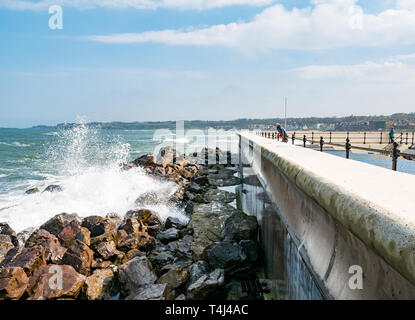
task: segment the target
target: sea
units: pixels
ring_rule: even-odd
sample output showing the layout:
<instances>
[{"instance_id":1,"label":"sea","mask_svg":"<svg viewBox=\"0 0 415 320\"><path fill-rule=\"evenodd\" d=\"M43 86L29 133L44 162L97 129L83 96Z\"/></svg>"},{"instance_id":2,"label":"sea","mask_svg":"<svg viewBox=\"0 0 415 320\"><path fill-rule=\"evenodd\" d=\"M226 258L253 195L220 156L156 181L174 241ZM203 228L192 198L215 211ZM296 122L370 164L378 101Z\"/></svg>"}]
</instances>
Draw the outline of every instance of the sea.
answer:
<instances>
[{"instance_id":1,"label":"sea","mask_svg":"<svg viewBox=\"0 0 415 320\"><path fill-rule=\"evenodd\" d=\"M135 199L146 192L156 192L164 194L173 194L177 188L174 184L156 179L148 175L140 168L121 170L121 164L148 153L157 153L162 146L174 146L180 151L187 153L200 151L205 146L238 152L238 138L234 131L196 130L189 130L185 133L176 135L175 130L136 130L104 129L97 126L93 127L81 123L75 127L16 129L0 129L0 222L6 222L17 232L33 227L39 226L58 213L76 213L82 217L93 215L105 216L110 213L116 213L122 216L129 210L136 209ZM147 207L158 212L163 219L172 216L184 220L189 219L181 209L166 203ZM353 153L350 158L391 169L391 158L379 155L365 155ZM399 159L398 170L415 175L415 161ZM61 185L63 192L42 192L48 185ZM32 188L38 188L41 192L27 195L25 191ZM343 152L336 152L337 156L344 156Z\"/></svg>"}]
</instances>

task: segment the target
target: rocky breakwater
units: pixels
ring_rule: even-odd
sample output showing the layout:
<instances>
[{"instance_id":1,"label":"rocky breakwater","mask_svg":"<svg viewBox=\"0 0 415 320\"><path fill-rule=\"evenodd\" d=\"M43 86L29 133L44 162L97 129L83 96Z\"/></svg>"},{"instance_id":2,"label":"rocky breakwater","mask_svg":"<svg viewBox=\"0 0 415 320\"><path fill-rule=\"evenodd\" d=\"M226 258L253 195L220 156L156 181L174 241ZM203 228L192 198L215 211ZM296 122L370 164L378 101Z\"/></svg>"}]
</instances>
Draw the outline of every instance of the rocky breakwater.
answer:
<instances>
[{"instance_id":1,"label":"rocky breakwater","mask_svg":"<svg viewBox=\"0 0 415 320\"><path fill-rule=\"evenodd\" d=\"M17 234L5 223L0 223L0 299L26 299L30 300L65 299L102 300L109 299L143 300L198 299L226 299L240 279L254 279L260 259L260 250L257 243L258 224L255 217L249 216L230 205L235 199L235 194L217 187L235 185L241 182L235 175L235 167L223 165L199 165L204 162L196 156L185 157L171 148L163 148L158 155L148 154L122 166L125 171L139 165L156 178L174 182L178 188L172 194L166 195L151 192L138 197L135 210L129 211L122 216L112 213L105 217L93 216L82 218L75 214L59 213L38 228ZM172 206L180 207L189 217L189 223L170 216L164 222L158 213L145 208L158 202L170 202ZM218 150L207 150L217 156Z\"/></svg>"}]
</instances>

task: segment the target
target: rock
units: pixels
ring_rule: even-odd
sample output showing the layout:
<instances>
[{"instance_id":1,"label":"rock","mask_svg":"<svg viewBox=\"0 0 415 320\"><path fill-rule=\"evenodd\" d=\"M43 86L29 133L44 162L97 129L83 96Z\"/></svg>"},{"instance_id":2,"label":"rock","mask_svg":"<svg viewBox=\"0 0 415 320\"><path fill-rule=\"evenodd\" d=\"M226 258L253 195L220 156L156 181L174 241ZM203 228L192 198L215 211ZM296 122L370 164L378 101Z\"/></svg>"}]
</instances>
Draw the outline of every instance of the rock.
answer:
<instances>
[{"instance_id":1,"label":"rock","mask_svg":"<svg viewBox=\"0 0 415 320\"><path fill-rule=\"evenodd\" d=\"M227 186L233 186L241 184L241 179L237 177L234 176L230 176L226 174L209 174L208 176L209 182L210 184L218 187Z\"/></svg>"},{"instance_id":2,"label":"rock","mask_svg":"<svg viewBox=\"0 0 415 320\"><path fill-rule=\"evenodd\" d=\"M243 183L248 185L257 186L261 186L261 183L256 175L249 175L243 179Z\"/></svg>"},{"instance_id":3,"label":"rock","mask_svg":"<svg viewBox=\"0 0 415 320\"><path fill-rule=\"evenodd\" d=\"M14 246L19 246L19 242L16 234L14 230L6 223L0 223L0 235L5 235L10 236L11 241Z\"/></svg>"},{"instance_id":4,"label":"rock","mask_svg":"<svg viewBox=\"0 0 415 320\"><path fill-rule=\"evenodd\" d=\"M30 279L27 291L29 295L29 300L43 300L61 298L76 298L82 287L85 281L85 276L82 275L76 272L72 266L64 265L49 265L47 266L43 266L36 270Z\"/></svg>"},{"instance_id":5,"label":"rock","mask_svg":"<svg viewBox=\"0 0 415 320\"><path fill-rule=\"evenodd\" d=\"M84 243L88 246L90 246L90 232L87 228L81 227L81 230L76 234L75 239L80 241Z\"/></svg>"},{"instance_id":6,"label":"rock","mask_svg":"<svg viewBox=\"0 0 415 320\"><path fill-rule=\"evenodd\" d=\"M134 234L129 234L124 230L117 230L117 246L121 251L126 252L133 249L139 249L148 250L153 247L155 243L155 239L149 235L145 232L141 232Z\"/></svg>"},{"instance_id":7,"label":"rock","mask_svg":"<svg viewBox=\"0 0 415 320\"><path fill-rule=\"evenodd\" d=\"M81 225L80 221L76 220L72 220L69 224L65 226L59 234L58 237L61 242L62 242L63 246L67 247L71 246L75 239L77 234L81 232Z\"/></svg>"},{"instance_id":8,"label":"rock","mask_svg":"<svg viewBox=\"0 0 415 320\"><path fill-rule=\"evenodd\" d=\"M147 232L150 236L155 237L159 233L162 228L163 227L159 224L155 224L155 225L148 226L147 228Z\"/></svg>"},{"instance_id":9,"label":"rock","mask_svg":"<svg viewBox=\"0 0 415 320\"><path fill-rule=\"evenodd\" d=\"M189 273L188 270L182 267L176 267L171 269L160 277L157 282L157 283L161 284L166 283L173 289L175 289L185 284L189 277Z\"/></svg>"},{"instance_id":10,"label":"rock","mask_svg":"<svg viewBox=\"0 0 415 320\"><path fill-rule=\"evenodd\" d=\"M203 193L204 189L198 184L194 182L190 182L186 187L188 191L193 192L191 193L196 193L198 194Z\"/></svg>"},{"instance_id":11,"label":"rock","mask_svg":"<svg viewBox=\"0 0 415 320\"><path fill-rule=\"evenodd\" d=\"M183 294L181 294L174 299L176 300L187 300L185 295Z\"/></svg>"},{"instance_id":12,"label":"rock","mask_svg":"<svg viewBox=\"0 0 415 320\"><path fill-rule=\"evenodd\" d=\"M211 273L207 275L201 276L198 280L188 287L186 295L188 299L193 300L197 300L212 299L219 300L221 297L221 291L224 285L224 280L225 276L224 274L224 270L220 269L216 269Z\"/></svg>"},{"instance_id":13,"label":"rock","mask_svg":"<svg viewBox=\"0 0 415 320\"><path fill-rule=\"evenodd\" d=\"M32 227L28 227L30 228L27 228L17 234L18 241L20 246L24 247L26 242L33 233L34 232L36 231L36 228Z\"/></svg>"},{"instance_id":14,"label":"rock","mask_svg":"<svg viewBox=\"0 0 415 320\"><path fill-rule=\"evenodd\" d=\"M133 249L129 251L124 255L123 260L122 262L125 263L132 259L136 257L146 256L146 253L141 251L137 249Z\"/></svg>"},{"instance_id":15,"label":"rock","mask_svg":"<svg viewBox=\"0 0 415 320\"><path fill-rule=\"evenodd\" d=\"M99 216L91 216L84 218L82 221L82 227L84 227L88 229L91 233L91 237L95 237L108 233L112 231L118 227L117 220L112 218L106 218Z\"/></svg>"},{"instance_id":16,"label":"rock","mask_svg":"<svg viewBox=\"0 0 415 320\"><path fill-rule=\"evenodd\" d=\"M189 235L185 235L182 240L170 242L167 246L168 249L172 251L183 253L189 253L190 251L191 245L193 241L193 237Z\"/></svg>"},{"instance_id":17,"label":"rock","mask_svg":"<svg viewBox=\"0 0 415 320\"><path fill-rule=\"evenodd\" d=\"M194 283L203 276L209 273L209 265L204 261L198 261L194 263L189 267L189 273L188 286L192 285Z\"/></svg>"},{"instance_id":18,"label":"rock","mask_svg":"<svg viewBox=\"0 0 415 320\"><path fill-rule=\"evenodd\" d=\"M256 240L258 232L258 225L256 217L252 216L249 216L242 212L238 212L233 214L233 215L226 219L222 233L222 238L225 240L234 241L238 242L242 240Z\"/></svg>"},{"instance_id":19,"label":"rock","mask_svg":"<svg viewBox=\"0 0 415 320\"><path fill-rule=\"evenodd\" d=\"M193 181L199 185L209 185L209 180L207 176L203 175L204 176L200 176L193 179Z\"/></svg>"},{"instance_id":20,"label":"rock","mask_svg":"<svg viewBox=\"0 0 415 320\"><path fill-rule=\"evenodd\" d=\"M105 269L110 268L113 264L113 262L109 261L105 261L101 258L97 258L95 259L94 259L91 265L91 269Z\"/></svg>"},{"instance_id":21,"label":"rock","mask_svg":"<svg viewBox=\"0 0 415 320\"><path fill-rule=\"evenodd\" d=\"M119 226L118 230L125 230L128 234L135 233L133 234L137 234L140 232L145 232L146 230L145 226L142 223L142 222L136 219L132 218L127 218L126 221Z\"/></svg>"},{"instance_id":22,"label":"rock","mask_svg":"<svg viewBox=\"0 0 415 320\"><path fill-rule=\"evenodd\" d=\"M58 264L60 263L66 251L66 248L62 247L57 237L56 237L47 231L42 229L38 229L30 236L26 242L25 247L30 248L37 246L42 246L45 251L45 258L47 262Z\"/></svg>"},{"instance_id":23,"label":"rock","mask_svg":"<svg viewBox=\"0 0 415 320\"><path fill-rule=\"evenodd\" d=\"M207 261L209 265L215 268L219 268L224 269L227 274L233 276L244 271L247 271L250 267L247 256L245 251L242 247L235 243L228 241L224 241L220 242L214 243L205 248L202 256L203 260Z\"/></svg>"},{"instance_id":24,"label":"rock","mask_svg":"<svg viewBox=\"0 0 415 320\"><path fill-rule=\"evenodd\" d=\"M111 297L109 293L112 285L114 274L111 269L99 269L94 271L92 275L86 278L85 283L84 289L88 300L99 300L107 298L108 300Z\"/></svg>"},{"instance_id":25,"label":"rock","mask_svg":"<svg viewBox=\"0 0 415 320\"><path fill-rule=\"evenodd\" d=\"M59 234L71 221L80 219L78 215L76 214L72 214L62 213L57 215L56 215L45 223L38 229L43 229L56 236L60 235Z\"/></svg>"},{"instance_id":26,"label":"rock","mask_svg":"<svg viewBox=\"0 0 415 320\"><path fill-rule=\"evenodd\" d=\"M4 267L8 268L17 267L23 268L23 269L29 277L33 272L33 271L42 266L46 265L45 255L45 251L43 247L38 245L31 248L23 248L20 252L16 252L16 255L10 258L10 259Z\"/></svg>"},{"instance_id":27,"label":"rock","mask_svg":"<svg viewBox=\"0 0 415 320\"><path fill-rule=\"evenodd\" d=\"M214 201L218 202L229 203L233 202L236 198L236 197L235 193L230 192L218 189L211 189L207 191L204 198L210 202Z\"/></svg>"},{"instance_id":28,"label":"rock","mask_svg":"<svg viewBox=\"0 0 415 320\"><path fill-rule=\"evenodd\" d=\"M0 263L4 260L8 252L15 247L12 242L11 237L8 235L0 234Z\"/></svg>"},{"instance_id":29,"label":"rock","mask_svg":"<svg viewBox=\"0 0 415 320\"><path fill-rule=\"evenodd\" d=\"M138 197L135 201L136 205L145 207L148 206L155 205L166 202L166 198L161 196L157 193L155 192L146 192Z\"/></svg>"},{"instance_id":30,"label":"rock","mask_svg":"<svg viewBox=\"0 0 415 320\"><path fill-rule=\"evenodd\" d=\"M125 292L132 292L136 291L139 287L145 285L154 284L157 279L157 277L149 260L145 257L136 257L124 264L119 267L119 280L122 287Z\"/></svg>"},{"instance_id":31,"label":"rock","mask_svg":"<svg viewBox=\"0 0 415 320\"><path fill-rule=\"evenodd\" d=\"M61 186L57 185L50 185L46 187L43 192L59 192L63 191L63 188Z\"/></svg>"},{"instance_id":32,"label":"rock","mask_svg":"<svg viewBox=\"0 0 415 320\"><path fill-rule=\"evenodd\" d=\"M157 225L161 224L161 219L159 215L155 212L147 209L142 209L140 210L131 210L126 213L125 218L133 218L139 220L148 225Z\"/></svg>"},{"instance_id":33,"label":"rock","mask_svg":"<svg viewBox=\"0 0 415 320\"><path fill-rule=\"evenodd\" d=\"M187 224L183 223L177 218L172 217L168 217L165 223L165 228L167 229L174 228L178 229L182 229L186 228Z\"/></svg>"},{"instance_id":34,"label":"rock","mask_svg":"<svg viewBox=\"0 0 415 320\"><path fill-rule=\"evenodd\" d=\"M196 258L200 257L204 249L211 243L221 241L222 239L222 231L225 220L233 214L240 211L229 205L218 202L213 202L206 204L199 204L195 205L193 211L194 211L189 224L189 228L193 229L193 234L194 240L191 249L195 254Z\"/></svg>"},{"instance_id":35,"label":"rock","mask_svg":"<svg viewBox=\"0 0 415 320\"><path fill-rule=\"evenodd\" d=\"M157 234L157 239L165 243L175 240L177 240L179 237L179 232L178 230L174 228L171 228Z\"/></svg>"},{"instance_id":36,"label":"rock","mask_svg":"<svg viewBox=\"0 0 415 320\"><path fill-rule=\"evenodd\" d=\"M100 243L105 242L114 241L116 244L118 240L117 236L118 232L116 229L115 229L111 231L95 237L90 238L90 246L89 246L92 250L96 251L97 248Z\"/></svg>"},{"instance_id":37,"label":"rock","mask_svg":"<svg viewBox=\"0 0 415 320\"><path fill-rule=\"evenodd\" d=\"M26 196L27 195L38 193L41 191L37 188L32 188L25 191Z\"/></svg>"},{"instance_id":38,"label":"rock","mask_svg":"<svg viewBox=\"0 0 415 320\"><path fill-rule=\"evenodd\" d=\"M239 246L241 246L244 250L247 256L247 261L252 264L254 264L258 262L260 255L260 249L258 245L255 241L249 240L243 240L239 242Z\"/></svg>"},{"instance_id":39,"label":"rock","mask_svg":"<svg viewBox=\"0 0 415 320\"><path fill-rule=\"evenodd\" d=\"M19 299L23 295L26 290L27 286L29 282L29 279L23 269L18 267L13 267L11 268L4 268L0 269L0 300L11 299Z\"/></svg>"},{"instance_id":40,"label":"rock","mask_svg":"<svg viewBox=\"0 0 415 320\"><path fill-rule=\"evenodd\" d=\"M123 253L119 251L116 249L116 245L114 241L109 241L111 242L103 242L99 244L96 251L104 260L108 260L111 258L119 256L123 256Z\"/></svg>"},{"instance_id":41,"label":"rock","mask_svg":"<svg viewBox=\"0 0 415 320\"><path fill-rule=\"evenodd\" d=\"M74 242L68 249L63 257L62 262L63 264L72 266L76 271L84 275L89 275L91 265L93 260L94 254L92 250L84 243L76 239Z\"/></svg>"},{"instance_id":42,"label":"rock","mask_svg":"<svg viewBox=\"0 0 415 320\"><path fill-rule=\"evenodd\" d=\"M172 290L169 286L169 285L165 283L166 284L153 284L144 286L139 288L127 297L126 300L172 300L174 297Z\"/></svg>"},{"instance_id":43,"label":"rock","mask_svg":"<svg viewBox=\"0 0 415 320\"><path fill-rule=\"evenodd\" d=\"M164 266L169 265L174 263L175 259L174 252L170 251L167 247L163 246L157 246L156 248L149 253L148 258L151 262L154 268L158 275L160 275L163 273L162 270Z\"/></svg>"},{"instance_id":44,"label":"rock","mask_svg":"<svg viewBox=\"0 0 415 320\"><path fill-rule=\"evenodd\" d=\"M153 154L147 154L140 157L133 161L133 163L137 166L146 167L153 166L156 164L157 160L156 156Z\"/></svg>"},{"instance_id":45,"label":"rock","mask_svg":"<svg viewBox=\"0 0 415 320\"><path fill-rule=\"evenodd\" d=\"M158 154L157 157L157 164L161 165L165 167L169 164L173 164L178 162L179 161L177 160L182 158L180 152L179 152L175 149L169 146L167 146L160 149Z\"/></svg>"}]
</instances>

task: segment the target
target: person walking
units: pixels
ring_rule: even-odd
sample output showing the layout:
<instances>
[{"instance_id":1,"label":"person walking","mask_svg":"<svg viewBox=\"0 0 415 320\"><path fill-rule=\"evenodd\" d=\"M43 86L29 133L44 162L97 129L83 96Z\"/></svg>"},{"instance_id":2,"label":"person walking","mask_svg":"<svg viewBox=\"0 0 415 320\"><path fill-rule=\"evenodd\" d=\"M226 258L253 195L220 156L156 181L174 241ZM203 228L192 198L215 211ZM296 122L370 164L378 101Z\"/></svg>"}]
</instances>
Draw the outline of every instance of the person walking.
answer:
<instances>
[{"instance_id":1,"label":"person walking","mask_svg":"<svg viewBox=\"0 0 415 320\"><path fill-rule=\"evenodd\" d=\"M280 137L283 142L288 142L288 135L284 127L282 127L278 122L277 124L276 122L275 127L277 130Z\"/></svg>"},{"instance_id":2,"label":"person walking","mask_svg":"<svg viewBox=\"0 0 415 320\"><path fill-rule=\"evenodd\" d=\"M392 126L389 132L389 142L390 144L394 143L394 139L395 133L394 127Z\"/></svg>"}]
</instances>

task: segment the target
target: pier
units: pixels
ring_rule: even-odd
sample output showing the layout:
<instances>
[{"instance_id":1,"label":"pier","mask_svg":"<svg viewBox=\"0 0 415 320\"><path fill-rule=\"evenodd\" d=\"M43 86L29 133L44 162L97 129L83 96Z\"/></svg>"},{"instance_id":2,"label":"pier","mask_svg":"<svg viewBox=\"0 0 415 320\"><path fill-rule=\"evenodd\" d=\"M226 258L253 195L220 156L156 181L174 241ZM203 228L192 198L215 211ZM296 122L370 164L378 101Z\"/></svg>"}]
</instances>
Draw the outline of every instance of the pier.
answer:
<instances>
[{"instance_id":1,"label":"pier","mask_svg":"<svg viewBox=\"0 0 415 320\"><path fill-rule=\"evenodd\" d=\"M266 276L277 284L284 283L288 299L415 299L415 199L413 195L415 176L351 160L289 143L283 143L254 132L239 132L240 159L246 164L240 166L240 174L243 179L249 170L259 178L260 186L241 185L242 202L252 206L249 211L257 215L261 230L261 239L265 252ZM261 194L262 189L269 200L268 202L257 202Z\"/></svg>"}]
</instances>

